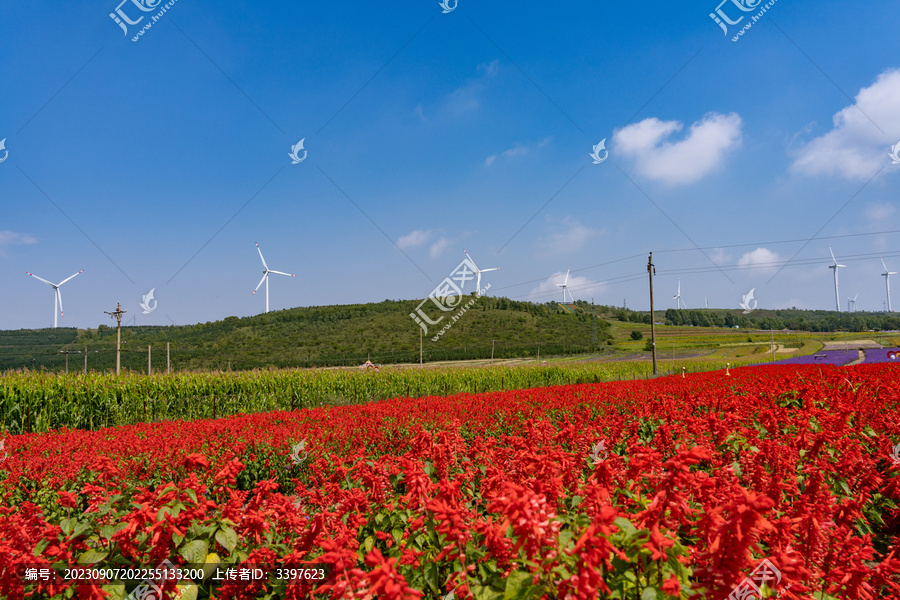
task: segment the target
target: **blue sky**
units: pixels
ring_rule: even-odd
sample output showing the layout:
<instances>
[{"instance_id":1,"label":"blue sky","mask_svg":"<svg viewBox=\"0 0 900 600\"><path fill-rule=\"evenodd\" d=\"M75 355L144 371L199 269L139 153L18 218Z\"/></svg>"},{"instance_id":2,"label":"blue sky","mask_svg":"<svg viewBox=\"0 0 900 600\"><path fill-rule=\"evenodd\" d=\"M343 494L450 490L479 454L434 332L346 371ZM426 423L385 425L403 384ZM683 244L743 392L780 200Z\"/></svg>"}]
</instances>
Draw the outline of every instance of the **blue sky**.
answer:
<instances>
[{"instance_id":1,"label":"blue sky","mask_svg":"<svg viewBox=\"0 0 900 600\"><path fill-rule=\"evenodd\" d=\"M263 272L254 244L258 241L271 268L296 274L297 279L271 276L271 309L425 297L469 252L480 268L502 267L484 276L492 294L541 301L559 298L560 275L571 265L570 289L577 299L647 309L646 252L655 251L657 308L670 308L679 277L686 305L736 308L751 287L761 307L834 308L828 241L842 262L840 299L859 293L859 310L882 310L885 297L880 257L900 272L899 173L888 154L900 140L900 60L895 49L900 3L776 2L735 42L732 38L765 4L751 0L731 0L717 7L734 22L727 35L710 17L718 2L669 3L459 3L447 14L436 1L383 3L229 2L178 0L135 42L131 39L166 3L155 0L113 2L1 2L0 119L0 254L0 329L35 328L52 324L53 292L26 272L57 282L82 269L86 271L63 286L64 326L97 327L119 300L137 324L186 324L263 313L266 298L250 294ZM118 8L134 22L127 34L108 16ZM610 155L598 165L588 155L603 138ZM293 165L288 153L302 137L307 159ZM139 302L153 287L157 309L144 315Z\"/></svg>"}]
</instances>

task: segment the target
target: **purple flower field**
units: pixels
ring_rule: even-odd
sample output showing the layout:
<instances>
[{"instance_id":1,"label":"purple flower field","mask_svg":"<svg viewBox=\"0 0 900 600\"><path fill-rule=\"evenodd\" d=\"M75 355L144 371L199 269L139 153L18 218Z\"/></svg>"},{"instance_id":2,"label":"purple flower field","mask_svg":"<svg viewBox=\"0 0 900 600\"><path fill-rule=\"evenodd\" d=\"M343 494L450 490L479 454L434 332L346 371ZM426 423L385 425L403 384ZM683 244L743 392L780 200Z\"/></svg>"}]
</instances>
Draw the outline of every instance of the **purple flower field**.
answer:
<instances>
[{"instance_id":1,"label":"purple flower field","mask_svg":"<svg viewBox=\"0 0 900 600\"><path fill-rule=\"evenodd\" d=\"M796 364L801 365L816 364L842 366L853 361L858 359L858 354L857 350L833 350L829 351L821 351L810 355L798 357L777 361L773 364Z\"/></svg>"},{"instance_id":2,"label":"purple flower field","mask_svg":"<svg viewBox=\"0 0 900 600\"><path fill-rule=\"evenodd\" d=\"M871 349L865 350L865 359L864 363L868 364L877 363L892 363L890 362L900 363L900 348L884 348L882 349Z\"/></svg>"}]
</instances>

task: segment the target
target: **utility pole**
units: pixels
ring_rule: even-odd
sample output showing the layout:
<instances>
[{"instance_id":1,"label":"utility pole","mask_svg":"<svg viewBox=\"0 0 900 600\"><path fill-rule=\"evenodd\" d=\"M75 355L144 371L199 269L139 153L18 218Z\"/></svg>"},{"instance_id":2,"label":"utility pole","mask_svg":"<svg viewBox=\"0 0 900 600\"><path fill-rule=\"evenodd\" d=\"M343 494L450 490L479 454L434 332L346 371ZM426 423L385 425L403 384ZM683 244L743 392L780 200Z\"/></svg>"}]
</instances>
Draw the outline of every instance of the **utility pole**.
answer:
<instances>
[{"instance_id":1,"label":"utility pole","mask_svg":"<svg viewBox=\"0 0 900 600\"><path fill-rule=\"evenodd\" d=\"M64 353L66 357L65 368L66 375L68 372L69 354L73 354L80 353L80 351L70 351L68 345L66 345L65 350L61 350L60 353Z\"/></svg>"},{"instance_id":2,"label":"utility pole","mask_svg":"<svg viewBox=\"0 0 900 600\"><path fill-rule=\"evenodd\" d=\"M170 344L171 343L167 342L167 374L171 374L170 359Z\"/></svg>"},{"instance_id":3,"label":"utility pole","mask_svg":"<svg viewBox=\"0 0 900 600\"><path fill-rule=\"evenodd\" d=\"M87 371L87 355L88 351L87 346L85 346L84 353L84 363L83 374L86 375Z\"/></svg>"},{"instance_id":4,"label":"utility pole","mask_svg":"<svg viewBox=\"0 0 900 600\"><path fill-rule=\"evenodd\" d=\"M151 345L148 345L148 367L147 372L148 370L148 375L152 375L151 356Z\"/></svg>"},{"instance_id":5,"label":"utility pole","mask_svg":"<svg viewBox=\"0 0 900 600\"><path fill-rule=\"evenodd\" d=\"M420 333L420 367L423 366L423 331L420 327L419 331Z\"/></svg>"},{"instance_id":6,"label":"utility pole","mask_svg":"<svg viewBox=\"0 0 900 600\"><path fill-rule=\"evenodd\" d=\"M492 340L492 344L491 361L491 365L493 365L494 361L494 348L495 340Z\"/></svg>"},{"instance_id":7,"label":"utility pole","mask_svg":"<svg viewBox=\"0 0 900 600\"><path fill-rule=\"evenodd\" d=\"M648 264L647 268L649 276L650 296L651 337L653 374L657 376L657 362L655 328L654 306L653 291L653 276L655 273L655 267L652 262L652 252L651 252L648 259Z\"/></svg>"},{"instance_id":8,"label":"utility pole","mask_svg":"<svg viewBox=\"0 0 900 600\"><path fill-rule=\"evenodd\" d=\"M122 316L126 311L121 309L121 305L117 301L117 310L112 312L107 311L103 311L112 317L117 319L117 344L116 367L116 375L120 375L120 369L121 363L120 359L121 341L121 324Z\"/></svg>"},{"instance_id":9,"label":"utility pole","mask_svg":"<svg viewBox=\"0 0 900 600\"><path fill-rule=\"evenodd\" d=\"M774 330L773 330L769 333L771 333L771 340L772 358L773 364L775 361L775 355L774 334Z\"/></svg>"}]
</instances>

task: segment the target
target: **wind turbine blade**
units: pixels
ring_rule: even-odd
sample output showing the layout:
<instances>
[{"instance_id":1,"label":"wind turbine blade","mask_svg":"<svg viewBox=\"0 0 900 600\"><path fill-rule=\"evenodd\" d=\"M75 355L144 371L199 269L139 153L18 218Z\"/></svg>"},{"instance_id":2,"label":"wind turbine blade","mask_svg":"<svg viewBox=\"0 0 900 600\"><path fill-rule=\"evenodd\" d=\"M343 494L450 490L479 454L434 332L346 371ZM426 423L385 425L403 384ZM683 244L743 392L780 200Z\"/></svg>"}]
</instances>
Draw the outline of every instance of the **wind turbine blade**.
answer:
<instances>
[{"instance_id":1,"label":"wind turbine blade","mask_svg":"<svg viewBox=\"0 0 900 600\"><path fill-rule=\"evenodd\" d=\"M885 263L882 256L881 258L880 256L881 260L886 273L888 270L888 268L887 268Z\"/></svg>"},{"instance_id":2,"label":"wind turbine blade","mask_svg":"<svg viewBox=\"0 0 900 600\"><path fill-rule=\"evenodd\" d=\"M263 276L259 283L256 287L252 293L253 296L259 289L268 276L268 270Z\"/></svg>"},{"instance_id":3,"label":"wind turbine blade","mask_svg":"<svg viewBox=\"0 0 900 600\"><path fill-rule=\"evenodd\" d=\"M52 283L29 272L26 272L27 274L52 287L56 287L56 285Z\"/></svg>"},{"instance_id":4,"label":"wind turbine blade","mask_svg":"<svg viewBox=\"0 0 900 600\"><path fill-rule=\"evenodd\" d=\"M565 280L566 285L567 283L568 279L571 268L570 266L567 271L566 277Z\"/></svg>"},{"instance_id":5,"label":"wind turbine blade","mask_svg":"<svg viewBox=\"0 0 900 600\"><path fill-rule=\"evenodd\" d=\"M847 268L847 266L845 265L836 264L837 267L842 268Z\"/></svg>"},{"instance_id":6,"label":"wind turbine blade","mask_svg":"<svg viewBox=\"0 0 900 600\"><path fill-rule=\"evenodd\" d=\"M493 268L485 269L478 271L481 273L492 271L500 270L499 266L498 268Z\"/></svg>"},{"instance_id":7,"label":"wind turbine blade","mask_svg":"<svg viewBox=\"0 0 900 600\"><path fill-rule=\"evenodd\" d=\"M470 260L475 267L475 272L478 273L480 272L473 260L470 256L466 250L464 250L464 252L469 260Z\"/></svg>"},{"instance_id":8,"label":"wind turbine blade","mask_svg":"<svg viewBox=\"0 0 900 600\"><path fill-rule=\"evenodd\" d=\"M830 243L828 243L828 247L832 257L833 261L834 264L838 266L840 266L841 265L837 265L835 256L834 255L833 251L830 245Z\"/></svg>"},{"instance_id":9,"label":"wind turbine blade","mask_svg":"<svg viewBox=\"0 0 900 600\"><path fill-rule=\"evenodd\" d=\"M265 260L263 256L260 248L257 242L256 246L265 269L268 271L268 267Z\"/></svg>"},{"instance_id":10,"label":"wind turbine blade","mask_svg":"<svg viewBox=\"0 0 900 600\"><path fill-rule=\"evenodd\" d=\"M297 276L293 274L272 270L274 271L269 271L269 273L272 273L284 275L294 277L296 277Z\"/></svg>"},{"instance_id":11,"label":"wind turbine blade","mask_svg":"<svg viewBox=\"0 0 900 600\"><path fill-rule=\"evenodd\" d=\"M57 287L62 285L73 278L80 274L85 270L83 269L66 279L59 283Z\"/></svg>"},{"instance_id":12,"label":"wind turbine blade","mask_svg":"<svg viewBox=\"0 0 900 600\"><path fill-rule=\"evenodd\" d=\"M58 299L59 307L59 312L60 316L64 316L63 313L63 307L61 297L61 292L58 287L55 290Z\"/></svg>"}]
</instances>

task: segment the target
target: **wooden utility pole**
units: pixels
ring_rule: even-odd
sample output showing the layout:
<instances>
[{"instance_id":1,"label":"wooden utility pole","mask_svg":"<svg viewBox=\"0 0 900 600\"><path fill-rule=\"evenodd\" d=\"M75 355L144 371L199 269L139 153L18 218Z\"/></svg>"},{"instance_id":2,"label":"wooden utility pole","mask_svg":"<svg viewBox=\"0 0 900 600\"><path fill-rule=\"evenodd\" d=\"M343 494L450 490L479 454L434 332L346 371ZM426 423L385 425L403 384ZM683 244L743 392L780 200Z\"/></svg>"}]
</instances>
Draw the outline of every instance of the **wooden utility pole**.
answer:
<instances>
[{"instance_id":1,"label":"wooden utility pole","mask_svg":"<svg viewBox=\"0 0 900 600\"><path fill-rule=\"evenodd\" d=\"M423 364L423 331L420 327L419 331L420 333L420 368Z\"/></svg>"},{"instance_id":2,"label":"wooden utility pole","mask_svg":"<svg viewBox=\"0 0 900 600\"><path fill-rule=\"evenodd\" d=\"M116 375L120 375L121 360L120 362L121 339L121 324L122 316L126 311L121 309L121 305L117 301L117 310L112 312L107 311L103 311L112 317L117 319L117 334Z\"/></svg>"},{"instance_id":3,"label":"wooden utility pole","mask_svg":"<svg viewBox=\"0 0 900 600\"><path fill-rule=\"evenodd\" d=\"M152 375L151 356L151 345L148 345L148 365L147 369L148 375Z\"/></svg>"},{"instance_id":4,"label":"wooden utility pole","mask_svg":"<svg viewBox=\"0 0 900 600\"><path fill-rule=\"evenodd\" d=\"M60 353L64 353L66 357L65 368L66 375L68 372L69 354L73 354L80 353L80 351L70 351L68 345L66 345L65 350L61 350Z\"/></svg>"},{"instance_id":5,"label":"wooden utility pole","mask_svg":"<svg viewBox=\"0 0 900 600\"><path fill-rule=\"evenodd\" d=\"M771 345L772 357L772 361L775 362L775 353L776 351L774 341L774 330L772 330L771 332L770 330L771 338Z\"/></svg>"},{"instance_id":6,"label":"wooden utility pole","mask_svg":"<svg viewBox=\"0 0 900 600\"><path fill-rule=\"evenodd\" d=\"M655 267L652 263L652 251L649 256L647 268L649 276L650 298L651 337L653 372L654 376L658 374L657 367L657 360L655 330L654 302L653 293L653 276L655 273Z\"/></svg>"},{"instance_id":7,"label":"wooden utility pole","mask_svg":"<svg viewBox=\"0 0 900 600\"><path fill-rule=\"evenodd\" d=\"M167 342L167 374L171 374L170 357L170 344L171 343Z\"/></svg>"},{"instance_id":8,"label":"wooden utility pole","mask_svg":"<svg viewBox=\"0 0 900 600\"><path fill-rule=\"evenodd\" d=\"M84 353L84 365L83 374L85 374L86 376L87 370L87 355L88 351L87 346L85 346Z\"/></svg>"},{"instance_id":9,"label":"wooden utility pole","mask_svg":"<svg viewBox=\"0 0 900 600\"><path fill-rule=\"evenodd\" d=\"M495 340L492 340L492 344L491 361L491 365L493 365L494 361L494 348Z\"/></svg>"}]
</instances>

